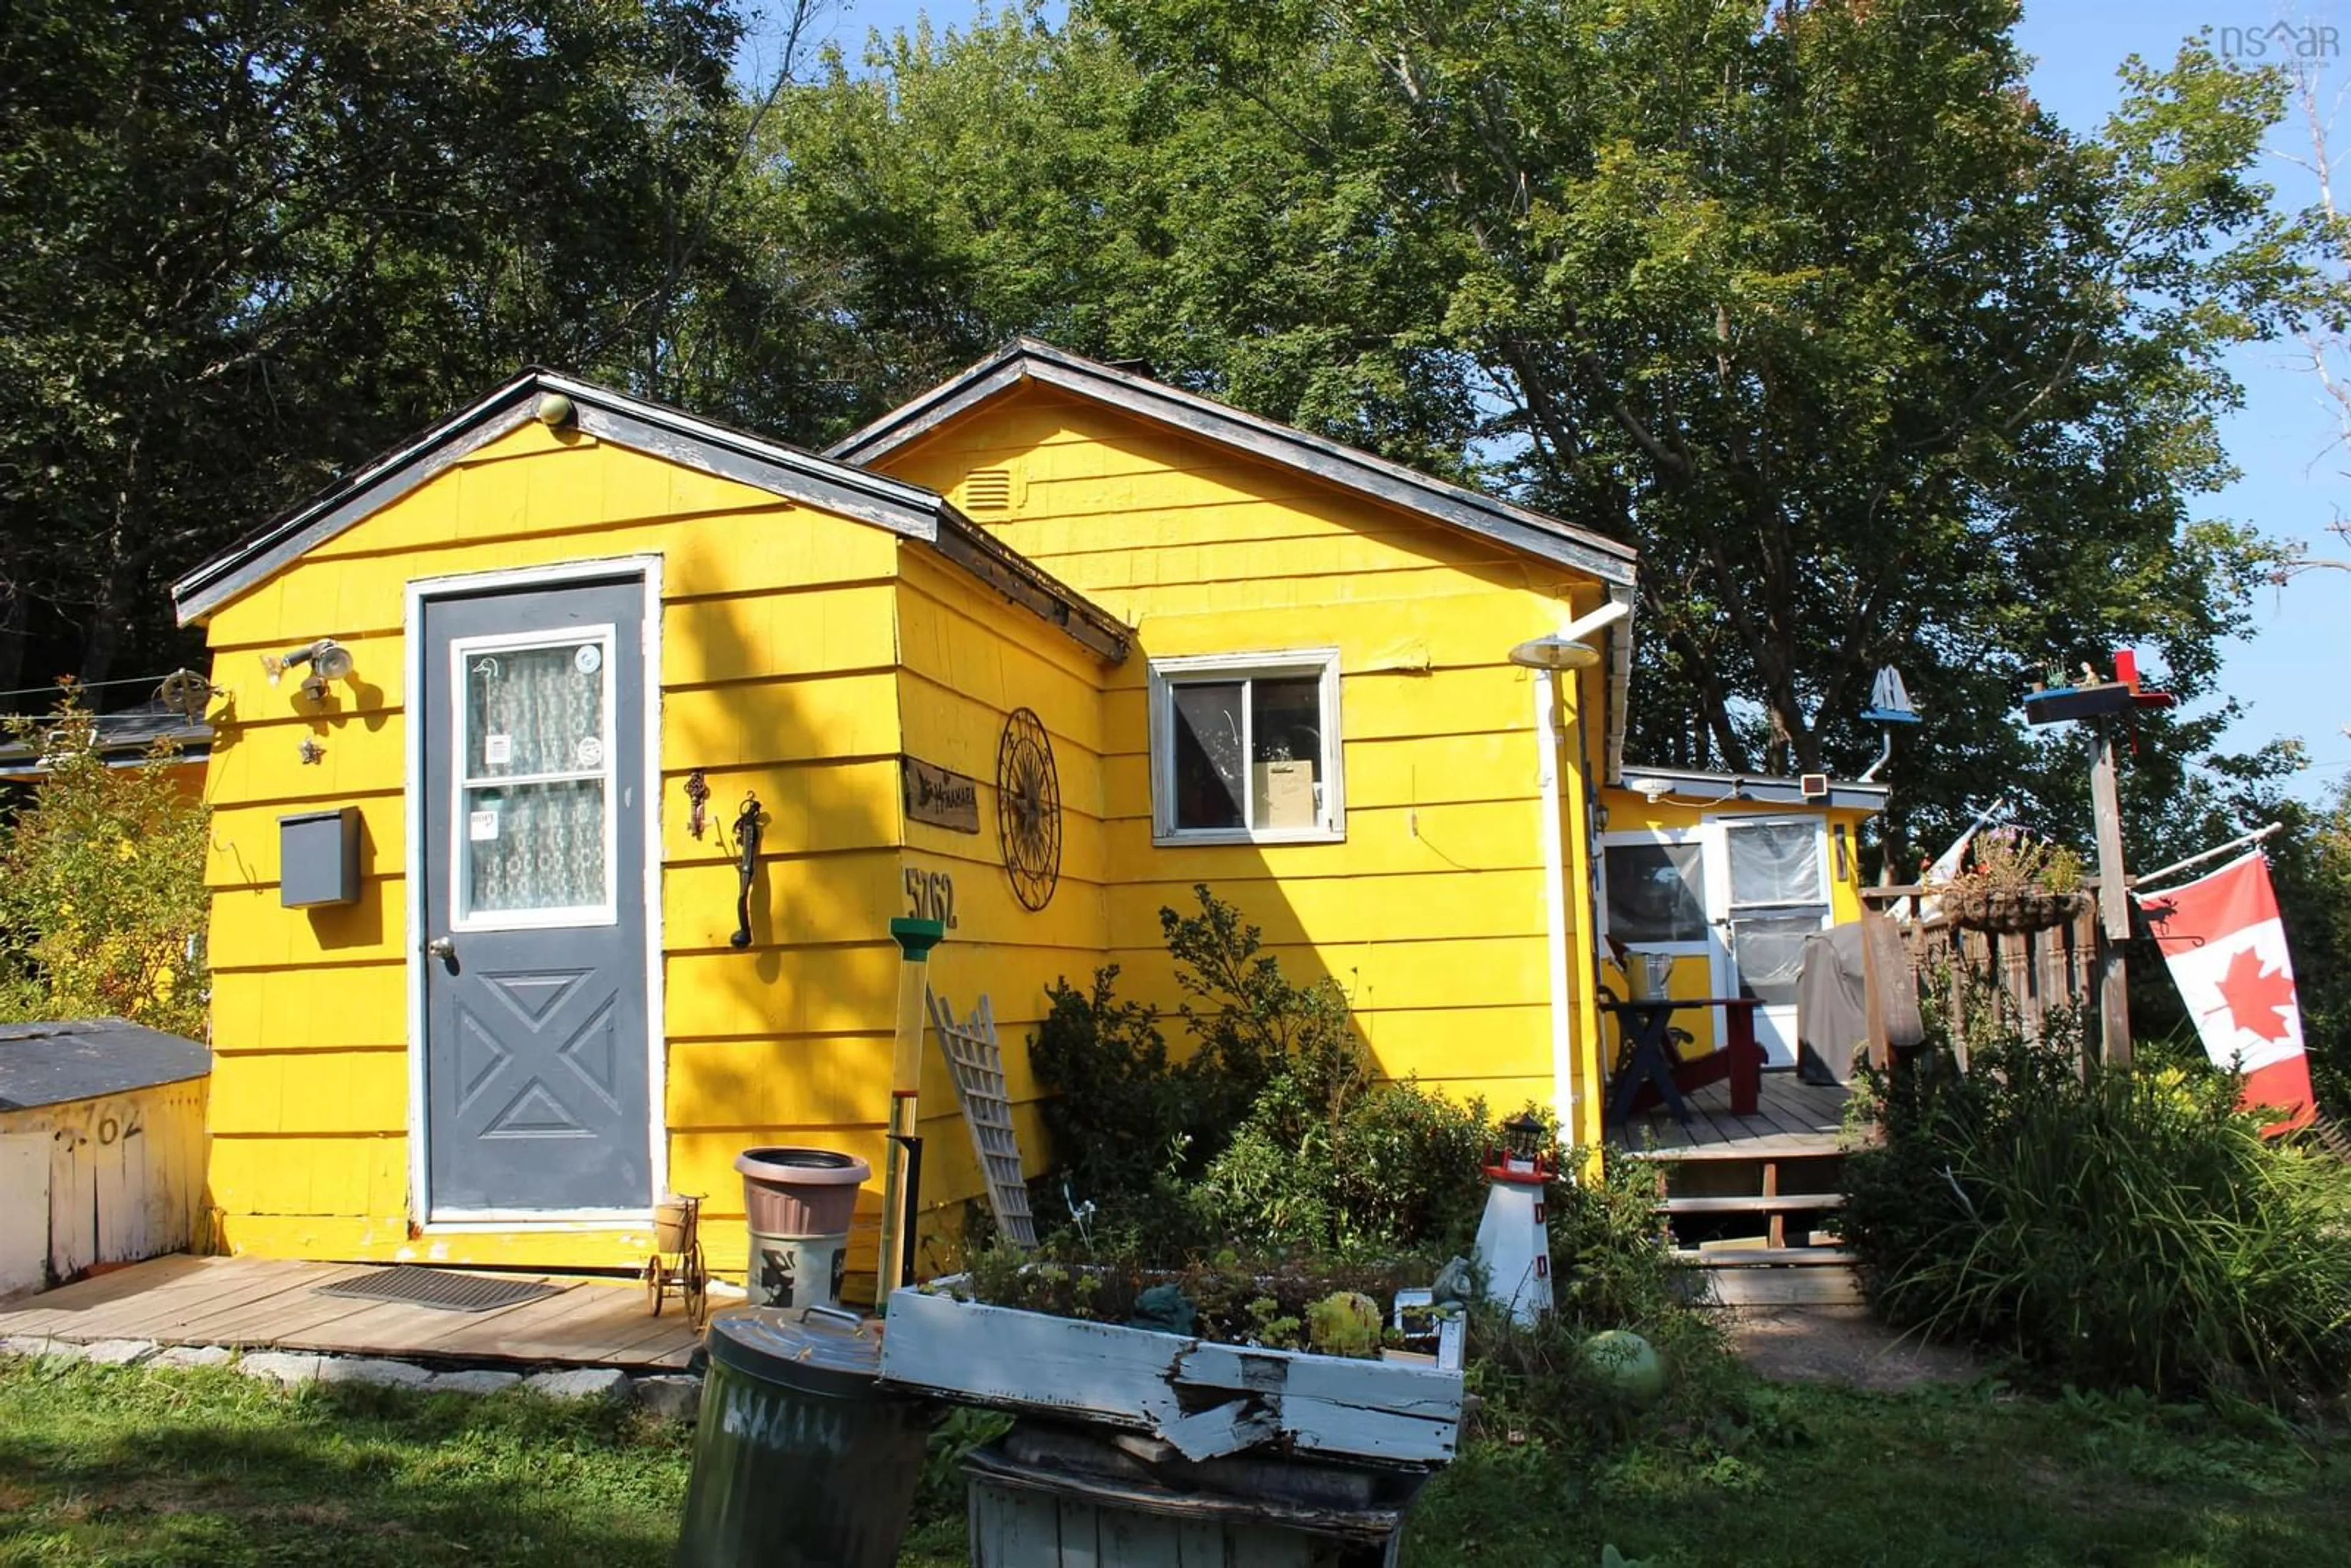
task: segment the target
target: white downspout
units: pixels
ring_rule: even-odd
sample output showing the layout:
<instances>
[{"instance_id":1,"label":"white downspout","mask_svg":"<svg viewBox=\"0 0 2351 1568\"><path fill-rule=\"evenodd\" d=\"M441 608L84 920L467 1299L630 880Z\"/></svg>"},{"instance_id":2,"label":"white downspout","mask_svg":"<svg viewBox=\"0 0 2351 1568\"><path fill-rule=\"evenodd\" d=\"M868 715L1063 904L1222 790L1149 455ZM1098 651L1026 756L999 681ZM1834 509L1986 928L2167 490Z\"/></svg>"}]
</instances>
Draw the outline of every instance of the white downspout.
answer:
<instances>
[{"instance_id":1,"label":"white downspout","mask_svg":"<svg viewBox=\"0 0 2351 1568\"><path fill-rule=\"evenodd\" d=\"M1573 996L1571 988L1566 847L1562 825L1561 773L1562 732L1558 724L1554 671L1538 668L1532 683L1539 755L1538 779L1546 900L1546 970L1549 981L1551 1044L1554 1090L1552 1108L1571 1142L1576 1135L1573 1105Z\"/></svg>"},{"instance_id":2,"label":"white downspout","mask_svg":"<svg viewBox=\"0 0 2351 1568\"><path fill-rule=\"evenodd\" d=\"M1558 722L1557 673L1597 663L1593 650L1581 640L1629 617L1631 606L1626 601L1612 601L1566 622L1556 633L1516 645L1510 653L1511 663L1531 669L1538 746L1538 782L1546 887L1546 969L1549 981L1554 1112L1571 1141L1579 1134L1574 1118L1574 998L1572 990L1567 849L1562 821L1562 731Z\"/></svg>"}]
</instances>

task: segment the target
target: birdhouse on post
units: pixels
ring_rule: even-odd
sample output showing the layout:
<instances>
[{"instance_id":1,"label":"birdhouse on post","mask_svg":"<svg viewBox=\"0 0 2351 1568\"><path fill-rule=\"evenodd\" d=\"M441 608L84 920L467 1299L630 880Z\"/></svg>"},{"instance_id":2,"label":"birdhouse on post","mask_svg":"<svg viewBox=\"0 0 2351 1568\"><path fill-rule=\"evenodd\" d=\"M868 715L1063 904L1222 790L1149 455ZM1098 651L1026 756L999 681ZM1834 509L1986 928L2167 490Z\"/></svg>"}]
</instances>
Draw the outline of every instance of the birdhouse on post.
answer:
<instances>
[{"instance_id":1,"label":"birdhouse on post","mask_svg":"<svg viewBox=\"0 0 2351 1568\"><path fill-rule=\"evenodd\" d=\"M1556 1164L1544 1150L1546 1129L1534 1116L1524 1113L1501 1124L1502 1148L1490 1156L1483 1170L1492 1184L1475 1244L1476 1256L1484 1271L1489 1296L1507 1308L1516 1322L1531 1324L1553 1310L1545 1195L1547 1184L1556 1174Z\"/></svg>"},{"instance_id":2,"label":"birdhouse on post","mask_svg":"<svg viewBox=\"0 0 2351 1568\"><path fill-rule=\"evenodd\" d=\"M2098 896L2102 948L2099 961L2102 1055L2109 1064L2127 1064L2132 1053L2123 946L2131 929L2120 821L2116 766L2111 737L2101 724L2091 728L2091 790L2097 852ZM2036 726L2125 715L2176 706L2176 695L2144 689L2134 649L2116 650L2113 678L2103 678L2085 662L2079 684L2038 684L2023 701L2027 722Z\"/></svg>"}]
</instances>

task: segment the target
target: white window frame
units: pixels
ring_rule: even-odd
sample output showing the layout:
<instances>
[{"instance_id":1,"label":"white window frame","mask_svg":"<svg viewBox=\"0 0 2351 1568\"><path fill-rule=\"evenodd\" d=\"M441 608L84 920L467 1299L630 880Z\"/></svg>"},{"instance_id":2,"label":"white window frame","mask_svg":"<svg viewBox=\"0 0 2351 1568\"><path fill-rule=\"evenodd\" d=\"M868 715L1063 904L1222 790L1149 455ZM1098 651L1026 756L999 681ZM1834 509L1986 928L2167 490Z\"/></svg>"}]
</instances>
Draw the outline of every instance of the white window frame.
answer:
<instances>
[{"instance_id":1,"label":"white window frame","mask_svg":"<svg viewBox=\"0 0 2351 1568\"><path fill-rule=\"evenodd\" d=\"M1656 941L1617 938L1628 951L1667 955L1677 957L1712 957L1720 947L1721 922L1717 918L1713 883L1715 863L1721 858L1720 847L1702 828L1628 830L1601 834L1599 917L1604 935L1615 935L1607 929L1607 849L1629 847L1698 848L1700 856L1699 879L1694 888L1707 921L1707 933L1698 938L1677 941Z\"/></svg>"},{"instance_id":2,"label":"white window frame","mask_svg":"<svg viewBox=\"0 0 2351 1568\"><path fill-rule=\"evenodd\" d=\"M1335 646L1277 651L1182 656L1151 660L1149 666L1149 735L1155 846L1335 842L1345 839L1341 699L1340 652ZM1312 677L1319 681L1322 746L1319 771L1322 795L1315 825L1276 830L1248 827L1178 829L1175 821L1176 722L1173 694L1179 685ZM1243 758L1253 757L1253 702L1243 703ZM1245 790L1243 814L1253 810L1254 790Z\"/></svg>"},{"instance_id":3,"label":"white window frame","mask_svg":"<svg viewBox=\"0 0 2351 1568\"><path fill-rule=\"evenodd\" d=\"M616 627L604 623L563 630L560 635L546 631L490 634L451 641L451 759L449 925L453 933L611 925L618 922L618 750L614 734ZM602 845L605 897L599 904L477 913L465 909L471 840L466 829L468 789L591 779L603 786ZM468 668L474 656L590 644L601 650L600 701L605 755L595 768L472 778L467 775Z\"/></svg>"}]
</instances>

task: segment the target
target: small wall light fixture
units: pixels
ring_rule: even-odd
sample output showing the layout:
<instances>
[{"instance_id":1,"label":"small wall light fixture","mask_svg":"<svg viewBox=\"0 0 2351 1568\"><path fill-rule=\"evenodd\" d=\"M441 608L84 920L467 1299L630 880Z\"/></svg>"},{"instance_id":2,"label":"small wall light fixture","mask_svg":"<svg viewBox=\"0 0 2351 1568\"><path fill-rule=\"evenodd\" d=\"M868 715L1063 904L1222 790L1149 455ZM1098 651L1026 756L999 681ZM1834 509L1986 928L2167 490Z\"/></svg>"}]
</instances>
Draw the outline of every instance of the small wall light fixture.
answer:
<instances>
[{"instance_id":1,"label":"small wall light fixture","mask_svg":"<svg viewBox=\"0 0 2351 1568\"><path fill-rule=\"evenodd\" d=\"M314 703L323 699L327 681L350 678L356 665L350 651L331 638L322 638L281 655L264 654L262 661L271 685L277 685L287 669L307 664L310 672L302 683L301 689Z\"/></svg>"},{"instance_id":2,"label":"small wall light fixture","mask_svg":"<svg viewBox=\"0 0 2351 1568\"><path fill-rule=\"evenodd\" d=\"M537 406L537 416L541 423L553 430L571 425L577 418L577 410L572 398L559 392L549 392L542 395Z\"/></svg>"}]
</instances>

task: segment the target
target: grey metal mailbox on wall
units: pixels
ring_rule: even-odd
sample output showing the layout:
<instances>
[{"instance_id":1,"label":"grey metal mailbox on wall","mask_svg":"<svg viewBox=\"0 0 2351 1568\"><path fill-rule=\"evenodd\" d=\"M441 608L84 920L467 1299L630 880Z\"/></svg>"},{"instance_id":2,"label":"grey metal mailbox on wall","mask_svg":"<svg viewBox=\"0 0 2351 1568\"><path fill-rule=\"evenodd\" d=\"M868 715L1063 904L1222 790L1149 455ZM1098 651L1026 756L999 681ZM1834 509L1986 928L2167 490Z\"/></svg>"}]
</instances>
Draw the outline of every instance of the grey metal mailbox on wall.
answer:
<instances>
[{"instance_id":1,"label":"grey metal mailbox on wall","mask_svg":"<svg viewBox=\"0 0 2351 1568\"><path fill-rule=\"evenodd\" d=\"M281 905L289 908L309 908L355 904L360 895L360 810L350 806L336 810L280 817Z\"/></svg>"}]
</instances>

